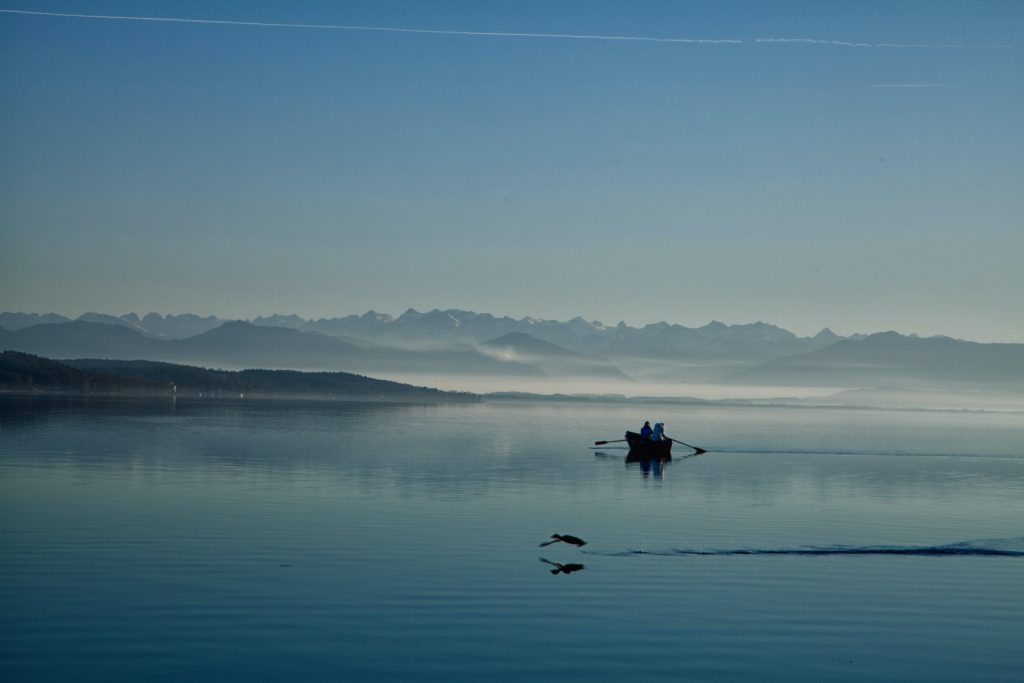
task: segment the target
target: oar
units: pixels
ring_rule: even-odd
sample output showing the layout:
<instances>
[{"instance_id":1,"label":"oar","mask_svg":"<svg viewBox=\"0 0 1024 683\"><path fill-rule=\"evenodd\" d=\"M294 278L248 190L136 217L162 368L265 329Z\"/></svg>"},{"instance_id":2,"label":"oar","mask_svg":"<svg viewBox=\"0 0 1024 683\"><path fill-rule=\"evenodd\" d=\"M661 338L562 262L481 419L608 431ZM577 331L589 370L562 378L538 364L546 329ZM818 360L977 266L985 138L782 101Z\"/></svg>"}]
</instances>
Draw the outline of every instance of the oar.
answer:
<instances>
[{"instance_id":1,"label":"oar","mask_svg":"<svg viewBox=\"0 0 1024 683\"><path fill-rule=\"evenodd\" d=\"M687 444L683 442L670 437L665 437L674 442L692 449L697 453L694 454L700 454L708 452L701 448Z\"/></svg>"},{"instance_id":2,"label":"oar","mask_svg":"<svg viewBox=\"0 0 1024 683\"><path fill-rule=\"evenodd\" d=\"M621 439L617 440L606 440L593 442L595 446L605 445L611 443L625 442L628 439Z\"/></svg>"}]
</instances>

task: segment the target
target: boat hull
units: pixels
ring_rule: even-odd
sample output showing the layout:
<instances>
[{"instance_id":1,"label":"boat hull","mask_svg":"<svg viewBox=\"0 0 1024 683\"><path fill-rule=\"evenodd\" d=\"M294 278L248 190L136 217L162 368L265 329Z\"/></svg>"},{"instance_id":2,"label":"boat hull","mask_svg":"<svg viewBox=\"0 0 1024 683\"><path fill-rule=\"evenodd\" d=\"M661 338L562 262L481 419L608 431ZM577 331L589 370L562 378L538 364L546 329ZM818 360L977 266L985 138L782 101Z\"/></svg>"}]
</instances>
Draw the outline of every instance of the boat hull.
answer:
<instances>
[{"instance_id":1,"label":"boat hull","mask_svg":"<svg viewBox=\"0 0 1024 683\"><path fill-rule=\"evenodd\" d=\"M628 460L636 460L655 459L664 460L671 459L671 453L672 441L667 439L659 441L652 441L641 437L638 433L630 432L626 432L625 438L629 446L629 452L627 456Z\"/></svg>"}]
</instances>

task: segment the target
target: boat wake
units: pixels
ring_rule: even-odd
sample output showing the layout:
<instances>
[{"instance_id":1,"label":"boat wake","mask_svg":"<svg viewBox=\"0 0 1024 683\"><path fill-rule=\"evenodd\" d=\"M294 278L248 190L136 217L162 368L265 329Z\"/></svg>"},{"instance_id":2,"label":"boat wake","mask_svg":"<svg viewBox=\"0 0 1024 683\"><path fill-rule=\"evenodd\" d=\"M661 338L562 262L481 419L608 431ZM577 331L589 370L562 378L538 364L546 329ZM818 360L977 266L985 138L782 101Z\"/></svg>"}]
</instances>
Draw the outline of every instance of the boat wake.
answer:
<instances>
[{"instance_id":1,"label":"boat wake","mask_svg":"<svg viewBox=\"0 0 1024 683\"><path fill-rule=\"evenodd\" d=\"M633 556L749 556L760 555L783 556L843 556L882 555L936 557L955 556L1008 557L1024 557L1024 538L1011 539L992 539L976 541L967 541L935 546L847 546L843 545L829 546L810 546L786 548L760 548L704 549L691 548L660 550L633 550L605 552L594 550L582 551L586 554L622 557Z\"/></svg>"},{"instance_id":2,"label":"boat wake","mask_svg":"<svg viewBox=\"0 0 1024 683\"><path fill-rule=\"evenodd\" d=\"M721 454L780 455L843 456L887 456L910 457L961 458L1010 459L1017 459L1021 457L1019 453L962 452L929 452L867 449L825 449L791 448L768 449L762 448L718 447L710 444L705 451Z\"/></svg>"}]
</instances>

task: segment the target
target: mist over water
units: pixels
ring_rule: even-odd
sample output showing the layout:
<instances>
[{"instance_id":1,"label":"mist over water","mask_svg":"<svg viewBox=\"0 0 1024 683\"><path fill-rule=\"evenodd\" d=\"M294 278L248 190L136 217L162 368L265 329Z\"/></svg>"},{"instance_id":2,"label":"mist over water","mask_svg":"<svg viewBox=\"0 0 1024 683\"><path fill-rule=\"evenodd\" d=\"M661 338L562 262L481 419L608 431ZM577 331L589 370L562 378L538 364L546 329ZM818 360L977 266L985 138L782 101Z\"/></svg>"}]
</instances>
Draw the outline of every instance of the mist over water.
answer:
<instances>
[{"instance_id":1,"label":"mist over water","mask_svg":"<svg viewBox=\"0 0 1024 683\"><path fill-rule=\"evenodd\" d=\"M471 375L398 374L385 373L377 375L384 379L434 387L449 390L468 391L476 393L519 392L548 395L559 394L607 395L614 394L631 397L641 396L662 397L689 397L711 399L787 397L794 398L825 396L834 393L839 389L812 387L788 387L723 385L704 383L663 382L598 378L502 377Z\"/></svg>"},{"instance_id":2,"label":"mist over water","mask_svg":"<svg viewBox=\"0 0 1024 683\"><path fill-rule=\"evenodd\" d=\"M668 398L692 398L711 401L744 400L784 404L857 407L861 406L898 409L1024 411L1024 393L1012 391L912 390L894 388L856 389L836 387L724 384L709 382L690 382L666 380L624 380L605 378L502 377L472 375L378 373L379 378L448 390L478 393L514 392L544 395L572 395Z\"/></svg>"}]
</instances>

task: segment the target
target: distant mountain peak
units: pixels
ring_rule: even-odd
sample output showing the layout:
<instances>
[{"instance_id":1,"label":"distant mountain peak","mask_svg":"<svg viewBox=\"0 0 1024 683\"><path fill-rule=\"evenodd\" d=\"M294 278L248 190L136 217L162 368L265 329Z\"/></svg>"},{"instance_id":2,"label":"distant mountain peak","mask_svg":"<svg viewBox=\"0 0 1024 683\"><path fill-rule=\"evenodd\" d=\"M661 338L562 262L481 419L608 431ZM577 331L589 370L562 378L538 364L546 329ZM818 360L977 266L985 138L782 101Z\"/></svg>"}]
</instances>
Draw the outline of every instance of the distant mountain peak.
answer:
<instances>
[{"instance_id":1,"label":"distant mountain peak","mask_svg":"<svg viewBox=\"0 0 1024 683\"><path fill-rule=\"evenodd\" d=\"M584 357L583 355L560 346L540 339L524 332L510 332L499 337L482 342L480 345L495 349L508 349L524 354L534 354L555 357Z\"/></svg>"},{"instance_id":2,"label":"distant mountain peak","mask_svg":"<svg viewBox=\"0 0 1024 683\"><path fill-rule=\"evenodd\" d=\"M359 317L360 320L365 321L375 321L387 323L393 322L394 318L390 315L376 312L375 310L371 309Z\"/></svg>"},{"instance_id":3,"label":"distant mountain peak","mask_svg":"<svg viewBox=\"0 0 1024 683\"><path fill-rule=\"evenodd\" d=\"M560 352L573 353L567 349L540 339L524 332L513 331L505 334L499 337L482 342L483 345L492 346L521 346L526 344L530 345L534 348L555 349L559 350Z\"/></svg>"},{"instance_id":4,"label":"distant mountain peak","mask_svg":"<svg viewBox=\"0 0 1024 683\"><path fill-rule=\"evenodd\" d=\"M35 314L31 314L11 312L0 313L0 325L3 329L13 331L41 324L56 324L68 322L69 318L55 313Z\"/></svg>"},{"instance_id":5,"label":"distant mountain peak","mask_svg":"<svg viewBox=\"0 0 1024 683\"><path fill-rule=\"evenodd\" d=\"M593 321L588 321L581 316L577 316L569 320L567 324L575 327L592 329L600 332L606 329L604 325L600 322L595 320Z\"/></svg>"},{"instance_id":6,"label":"distant mountain peak","mask_svg":"<svg viewBox=\"0 0 1024 683\"><path fill-rule=\"evenodd\" d=\"M256 325L270 327L284 327L297 329L305 324L306 320L295 314L280 314L276 313L268 316L261 316L254 318L251 322Z\"/></svg>"},{"instance_id":7,"label":"distant mountain peak","mask_svg":"<svg viewBox=\"0 0 1024 683\"><path fill-rule=\"evenodd\" d=\"M95 312L90 311L82 314L75 319L79 321L123 325L127 323L127 321L112 315Z\"/></svg>"},{"instance_id":8,"label":"distant mountain peak","mask_svg":"<svg viewBox=\"0 0 1024 683\"><path fill-rule=\"evenodd\" d=\"M614 377L620 379L631 379L618 368L606 360L580 353L538 338L524 332L515 331L481 343L481 347L496 353L505 355L510 359L519 359L527 362L536 363L550 376L569 376Z\"/></svg>"}]
</instances>

